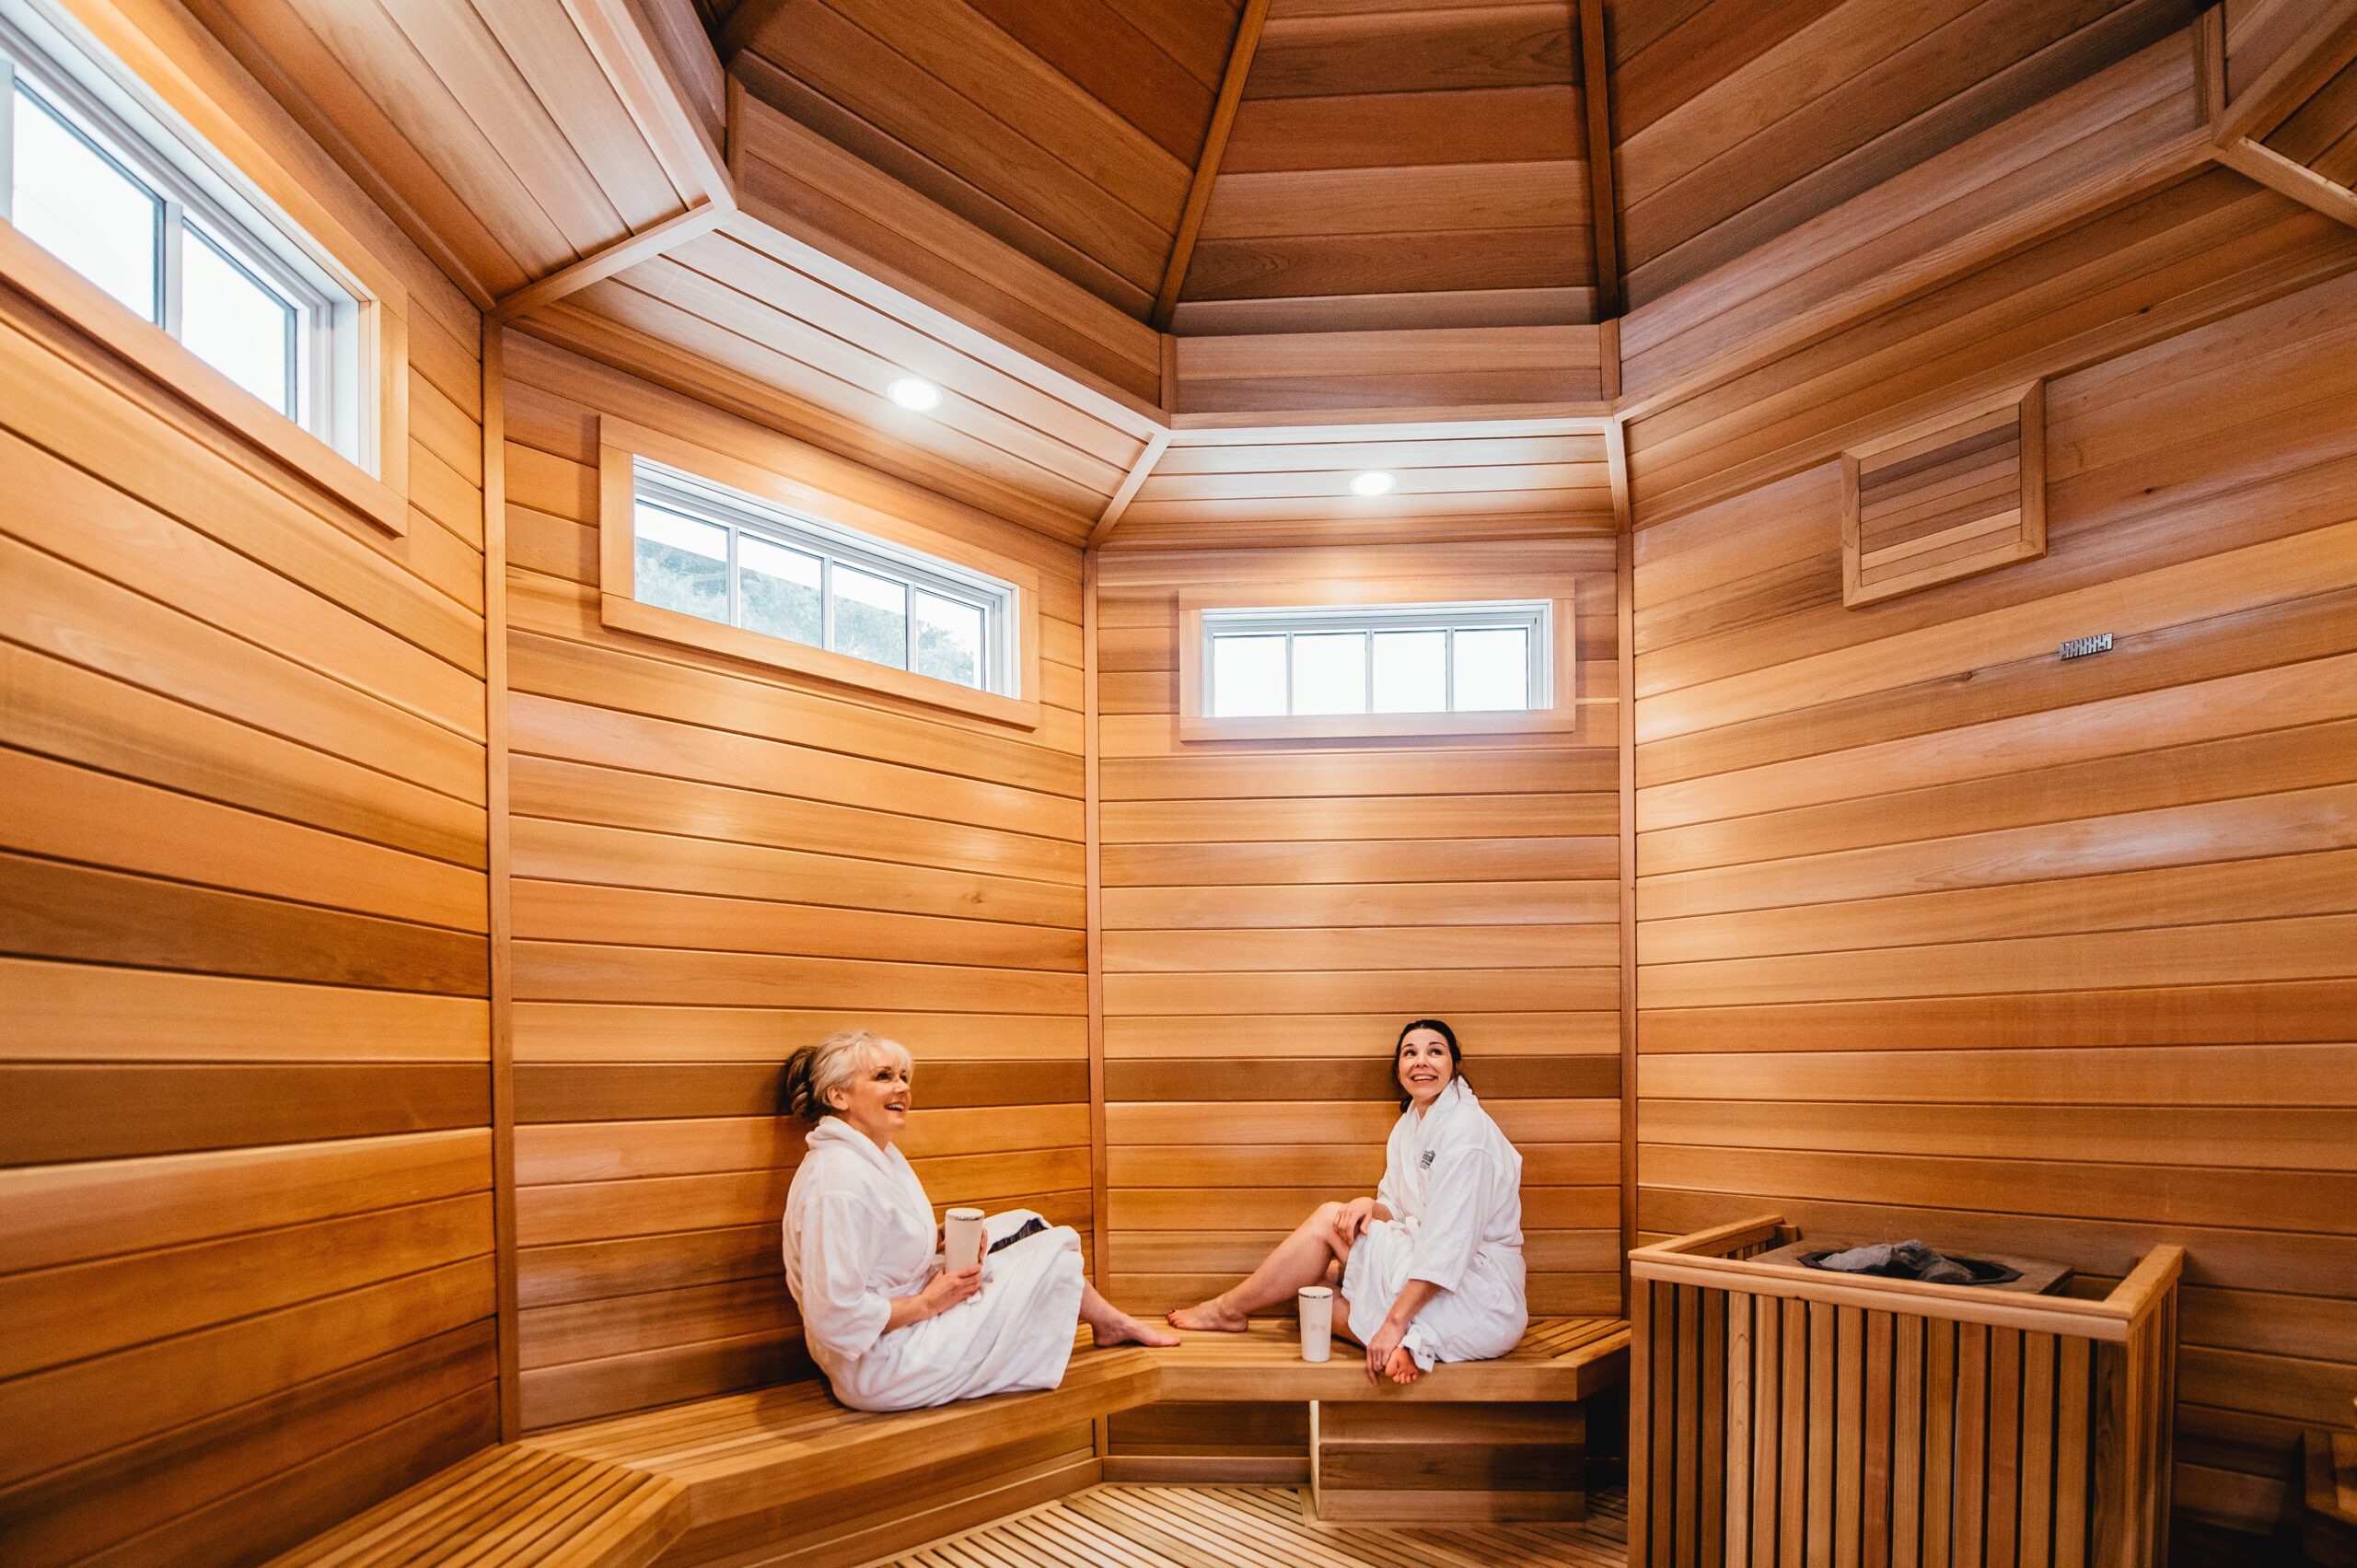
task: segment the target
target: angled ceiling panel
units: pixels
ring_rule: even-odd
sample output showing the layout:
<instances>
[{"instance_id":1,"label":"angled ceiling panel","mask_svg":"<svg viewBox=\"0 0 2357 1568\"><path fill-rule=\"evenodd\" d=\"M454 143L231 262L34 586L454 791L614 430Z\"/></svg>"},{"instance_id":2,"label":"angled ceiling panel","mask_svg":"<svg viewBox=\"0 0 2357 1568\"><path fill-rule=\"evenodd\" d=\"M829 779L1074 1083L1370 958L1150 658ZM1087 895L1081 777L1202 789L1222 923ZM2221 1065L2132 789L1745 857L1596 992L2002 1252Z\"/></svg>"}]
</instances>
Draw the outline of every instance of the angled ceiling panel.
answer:
<instances>
[{"instance_id":1,"label":"angled ceiling panel","mask_svg":"<svg viewBox=\"0 0 2357 1568\"><path fill-rule=\"evenodd\" d=\"M724 194L726 179L704 117L691 103L631 0L192 0L200 17L481 305L494 301Z\"/></svg>"},{"instance_id":2,"label":"angled ceiling panel","mask_svg":"<svg viewBox=\"0 0 2357 1568\"><path fill-rule=\"evenodd\" d=\"M732 66L762 100L1129 314L1143 319L1161 285L1237 20L1226 0L1116 7L1097 0L758 0L761 8L733 17L727 33L744 45Z\"/></svg>"},{"instance_id":3,"label":"angled ceiling panel","mask_svg":"<svg viewBox=\"0 0 2357 1568\"><path fill-rule=\"evenodd\" d=\"M1869 189L2189 25L2202 7L2192 0L1620 0L1611 7L1612 87L1629 294L1633 305L1656 300Z\"/></svg>"},{"instance_id":4,"label":"angled ceiling panel","mask_svg":"<svg viewBox=\"0 0 2357 1568\"><path fill-rule=\"evenodd\" d=\"M1173 324L1183 334L1577 323L1594 320L1595 252L1573 5L1444 6L1277 0L1258 42Z\"/></svg>"}]
</instances>

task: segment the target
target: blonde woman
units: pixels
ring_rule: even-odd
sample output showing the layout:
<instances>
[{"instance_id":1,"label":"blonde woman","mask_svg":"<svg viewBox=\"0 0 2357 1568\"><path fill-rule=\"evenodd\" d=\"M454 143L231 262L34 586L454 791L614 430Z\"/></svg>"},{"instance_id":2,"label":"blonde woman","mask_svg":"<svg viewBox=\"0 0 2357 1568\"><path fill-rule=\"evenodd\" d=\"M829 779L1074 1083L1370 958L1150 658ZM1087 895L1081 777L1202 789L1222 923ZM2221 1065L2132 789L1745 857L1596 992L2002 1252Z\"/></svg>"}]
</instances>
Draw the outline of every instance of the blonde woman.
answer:
<instances>
[{"instance_id":1,"label":"blonde woman","mask_svg":"<svg viewBox=\"0 0 2357 1568\"><path fill-rule=\"evenodd\" d=\"M868 1411L909 1411L999 1392L1053 1388L1064 1374L1079 1320L1090 1323L1097 1344L1175 1344L1177 1340L1117 1311L1086 1282L1077 1234L1020 1209L989 1217L985 1256L979 1265L942 1268L933 1207L906 1157L895 1146L911 1106L912 1059L900 1043L852 1029L796 1051L784 1065L786 1108L810 1124L805 1157L792 1182L783 1223L784 1267L810 1352L843 1404Z\"/></svg>"}]
</instances>

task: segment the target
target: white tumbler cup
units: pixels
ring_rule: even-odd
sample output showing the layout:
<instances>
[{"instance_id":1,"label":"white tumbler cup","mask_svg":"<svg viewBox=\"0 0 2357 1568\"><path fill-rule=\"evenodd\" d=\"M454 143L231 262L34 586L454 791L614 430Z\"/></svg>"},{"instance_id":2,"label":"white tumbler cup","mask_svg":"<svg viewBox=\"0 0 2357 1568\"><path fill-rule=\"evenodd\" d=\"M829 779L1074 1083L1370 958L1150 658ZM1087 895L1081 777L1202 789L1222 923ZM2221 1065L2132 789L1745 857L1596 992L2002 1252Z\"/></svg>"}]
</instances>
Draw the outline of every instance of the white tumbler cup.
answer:
<instances>
[{"instance_id":1,"label":"white tumbler cup","mask_svg":"<svg viewBox=\"0 0 2357 1568\"><path fill-rule=\"evenodd\" d=\"M1329 1360L1334 1301L1332 1289L1325 1286L1309 1286L1300 1290L1298 1296L1302 1360L1310 1363L1324 1363Z\"/></svg>"},{"instance_id":2,"label":"white tumbler cup","mask_svg":"<svg viewBox=\"0 0 2357 1568\"><path fill-rule=\"evenodd\" d=\"M946 1269L953 1271L974 1266L981 1261L984 1232L984 1212L980 1208L959 1207L946 1210L944 1231L944 1257Z\"/></svg>"}]
</instances>

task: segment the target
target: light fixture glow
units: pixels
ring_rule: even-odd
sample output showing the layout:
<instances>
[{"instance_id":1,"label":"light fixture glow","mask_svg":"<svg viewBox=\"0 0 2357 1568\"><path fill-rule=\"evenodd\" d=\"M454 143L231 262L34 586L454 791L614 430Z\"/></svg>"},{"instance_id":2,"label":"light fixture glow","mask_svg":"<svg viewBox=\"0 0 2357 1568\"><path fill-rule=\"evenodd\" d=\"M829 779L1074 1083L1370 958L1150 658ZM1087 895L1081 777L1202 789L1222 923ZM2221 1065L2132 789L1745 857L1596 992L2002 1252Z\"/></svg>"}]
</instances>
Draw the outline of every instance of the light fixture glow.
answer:
<instances>
[{"instance_id":1,"label":"light fixture glow","mask_svg":"<svg viewBox=\"0 0 2357 1568\"><path fill-rule=\"evenodd\" d=\"M1356 475L1349 483L1352 493L1364 497L1380 496L1391 491L1396 483L1395 476L1388 471L1370 470Z\"/></svg>"},{"instance_id":2,"label":"light fixture glow","mask_svg":"<svg viewBox=\"0 0 2357 1568\"><path fill-rule=\"evenodd\" d=\"M931 382L913 377L903 377L894 380L887 387L887 395L897 406L915 412L926 412L937 408L941 403L943 395L940 388Z\"/></svg>"}]
</instances>

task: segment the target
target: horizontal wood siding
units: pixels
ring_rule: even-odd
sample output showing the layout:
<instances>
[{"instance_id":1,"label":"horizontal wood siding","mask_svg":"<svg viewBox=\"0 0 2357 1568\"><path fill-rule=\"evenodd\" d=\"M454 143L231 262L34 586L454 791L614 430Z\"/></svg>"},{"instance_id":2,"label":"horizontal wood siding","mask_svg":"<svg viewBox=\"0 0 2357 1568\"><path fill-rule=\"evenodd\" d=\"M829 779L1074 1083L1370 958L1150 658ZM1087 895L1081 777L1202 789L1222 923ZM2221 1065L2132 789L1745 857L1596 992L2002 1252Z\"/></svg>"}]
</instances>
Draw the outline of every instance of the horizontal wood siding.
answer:
<instances>
[{"instance_id":1,"label":"horizontal wood siding","mask_svg":"<svg viewBox=\"0 0 2357 1568\"><path fill-rule=\"evenodd\" d=\"M350 187L323 173L314 192L407 285L409 533L391 540L357 509L314 495L166 390L138 377L24 296L0 288L0 1556L15 1568L168 1562L197 1568L260 1561L497 1437L488 1004L479 317ZM251 109L250 128L302 168L300 138L233 66L193 52L181 64Z\"/></svg>"},{"instance_id":2,"label":"horizontal wood siding","mask_svg":"<svg viewBox=\"0 0 2357 1568\"><path fill-rule=\"evenodd\" d=\"M1387 1060L1399 1024L1421 1015L1449 1018L1467 1050L1467 1075L1525 1156L1525 1214L1534 1313L1619 1311L1618 803L1614 551L1609 540L1535 544L1105 557L1099 598L1109 1292L1126 1307L1159 1312L1232 1283L1318 1202L1374 1191L1396 1109ZM1580 728L1537 738L1180 744L1176 738L1178 594L1191 587L1261 586L1281 604L1287 584L1355 575L1401 583L1505 566L1568 574L1576 586ZM1197 1419L1127 1417L1114 1426L1116 1455L1190 1458L1260 1460L1302 1452L1295 1422L1224 1411Z\"/></svg>"},{"instance_id":3,"label":"horizontal wood siding","mask_svg":"<svg viewBox=\"0 0 2357 1568\"><path fill-rule=\"evenodd\" d=\"M2287 1516L2299 1429L2345 1420L2357 1370L2357 878L2351 876L2357 790L2357 281L2341 277L2055 380L2048 388L2049 555L1987 576L1855 610L1840 606L1839 464L1829 464L1640 533L1636 566L1641 1231L1658 1237L1775 1209L1813 1237L1925 1239L2055 1257L2100 1285L2158 1241L2186 1247L2176 1482L2181 1514L2259 1529ZM2059 642L2104 631L2113 652L2062 664Z\"/></svg>"},{"instance_id":4,"label":"horizontal wood siding","mask_svg":"<svg viewBox=\"0 0 2357 1568\"><path fill-rule=\"evenodd\" d=\"M786 1052L837 1028L864 1025L905 1041L920 1063L908 1150L935 1202L1032 1207L1086 1230L1090 1220L1077 552L529 340L510 335L506 365L520 1342L524 1425L529 1429L810 1375L779 1260L779 1220L802 1138L777 1112L777 1066ZM1042 573L1043 726L1025 732L607 630L597 616L595 430L599 413L621 416L876 506L1035 565Z\"/></svg>"}]
</instances>

